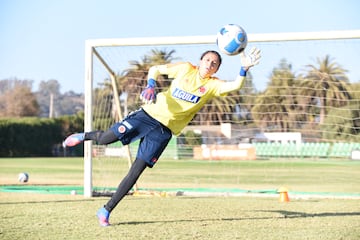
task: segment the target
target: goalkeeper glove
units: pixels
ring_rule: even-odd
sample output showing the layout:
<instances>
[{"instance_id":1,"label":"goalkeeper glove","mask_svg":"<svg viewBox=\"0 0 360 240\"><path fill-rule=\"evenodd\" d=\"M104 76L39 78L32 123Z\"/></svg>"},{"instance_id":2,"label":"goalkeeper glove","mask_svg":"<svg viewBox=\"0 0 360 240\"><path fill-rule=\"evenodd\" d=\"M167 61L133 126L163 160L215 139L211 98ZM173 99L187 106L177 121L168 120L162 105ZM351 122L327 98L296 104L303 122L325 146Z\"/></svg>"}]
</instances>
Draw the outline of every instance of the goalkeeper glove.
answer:
<instances>
[{"instance_id":1,"label":"goalkeeper glove","mask_svg":"<svg viewBox=\"0 0 360 240\"><path fill-rule=\"evenodd\" d=\"M261 56L260 51L260 49L253 47L247 55L243 50L240 54L242 67L241 68L240 75L242 76L246 76L246 71L247 71L252 67L255 65L259 64Z\"/></svg>"},{"instance_id":2,"label":"goalkeeper glove","mask_svg":"<svg viewBox=\"0 0 360 240\"><path fill-rule=\"evenodd\" d=\"M149 104L150 104L156 100L156 95L155 91L156 81L154 79L150 78L149 80L148 78L148 83L146 87L141 93L140 98L144 103Z\"/></svg>"}]
</instances>

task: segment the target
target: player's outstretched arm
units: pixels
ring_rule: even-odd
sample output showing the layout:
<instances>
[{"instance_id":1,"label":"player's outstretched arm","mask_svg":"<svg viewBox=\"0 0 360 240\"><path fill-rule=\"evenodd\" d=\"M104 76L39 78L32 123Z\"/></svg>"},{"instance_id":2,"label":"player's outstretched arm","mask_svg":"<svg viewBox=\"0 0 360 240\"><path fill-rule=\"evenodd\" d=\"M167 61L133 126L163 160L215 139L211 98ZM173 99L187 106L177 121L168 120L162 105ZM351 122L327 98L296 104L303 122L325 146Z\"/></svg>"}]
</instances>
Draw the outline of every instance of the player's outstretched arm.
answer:
<instances>
[{"instance_id":1,"label":"player's outstretched arm","mask_svg":"<svg viewBox=\"0 0 360 240\"><path fill-rule=\"evenodd\" d=\"M244 85L247 71L252 67L260 63L261 53L260 49L253 47L249 52L247 55L244 50L240 55L241 61L241 68L239 74L236 78L235 81L229 82L225 82L220 90L220 95L223 95L230 92L241 89Z\"/></svg>"}]
</instances>

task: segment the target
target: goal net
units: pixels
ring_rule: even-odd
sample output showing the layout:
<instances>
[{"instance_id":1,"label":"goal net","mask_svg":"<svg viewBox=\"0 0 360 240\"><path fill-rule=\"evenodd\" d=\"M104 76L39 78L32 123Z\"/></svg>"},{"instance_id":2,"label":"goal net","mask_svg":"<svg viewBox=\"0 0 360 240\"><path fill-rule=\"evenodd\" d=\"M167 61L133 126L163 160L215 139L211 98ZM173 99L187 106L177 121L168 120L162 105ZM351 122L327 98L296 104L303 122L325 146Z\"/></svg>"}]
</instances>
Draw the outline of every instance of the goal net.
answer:
<instances>
[{"instance_id":1,"label":"goal net","mask_svg":"<svg viewBox=\"0 0 360 240\"><path fill-rule=\"evenodd\" d=\"M255 45L262 50L261 63L253 68L248 74L246 84L240 91L231 93L226 97L213 99L198 113L181 135L173 137L158 163L169 161L168 165L189 161L199 162L204 161L237 161L274 158L359 158L360 106L360 70L358 66L360 59L360 30L348 31L263 34L248 34L248 49ZM86 41L85 81L85 132L97 129L105 130L141 105L139 94L146 85L148 68L152 65L187 61L196 65L202 53L208 49L217 50L216 36L175 37L108 39L95 39ZM138 142L123 147L120 142L104 146L89 141L84 144L84 196L111 192L126 173L136 153ZM169 181L171 169L157 181L153 174L151 182L140 179L135 187L146 188L157 187L162 188L178 186L195 188L210 185L218 187L234 187L239 181L239 171L229 165L228 174L218 185L203 179L182 179L176 183ZM240 57L223 55L223 62L216 76L225 81L233 81L240 70ZM167 88L172 80L163 75L157 83L157 92ZM205 168L203 171L213 171Z\"/></svg>"}]
</instances>

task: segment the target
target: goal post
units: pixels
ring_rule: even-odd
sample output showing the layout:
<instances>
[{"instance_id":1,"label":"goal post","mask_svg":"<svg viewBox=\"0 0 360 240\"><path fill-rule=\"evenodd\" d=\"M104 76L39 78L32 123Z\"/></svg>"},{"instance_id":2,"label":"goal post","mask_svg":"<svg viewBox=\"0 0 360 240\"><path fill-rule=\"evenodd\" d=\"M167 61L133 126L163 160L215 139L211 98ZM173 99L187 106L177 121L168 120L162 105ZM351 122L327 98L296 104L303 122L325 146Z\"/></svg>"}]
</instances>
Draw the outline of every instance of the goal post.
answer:
<instances>
[{"instance_id":1,"label":"goal post","mask_svg":"<svg viewBox=\"0 0 360 240\"><path fill-rule=\"evenodd\" d=\"M188 61L195 61L203 51L211 48L216 50L216 35L210 36L190 36L168 37L127 38L111 39L91 39L86 41L85 46L85 83L84 87L85 97L84 112L85 116L84 123L84 131L86 132L94 130L94 108L102 106L106 107L110 106L109 112L112 111L116 113L116 116L107 116L103 118L110 119L106 124L101 126L105 130L114 122L123 118L124 114L124 102L121 98L121 93L117 93L117 85L118 75L125 71L129 70L129 63L134 60L140 62L142 56L154 49L169 48L179 49L182 59ZM343 31L308 32L272 33L256 34L248 33L248 39L249 45L256 44L260 44L260 49L264 48L262 59L270 65L267 54L273 54L277 52L280 56L294 62L293 55L278 51L282 49L283 42L295 42L301 45L301 42L308 41L316 44L317 41L350 41L355 40L356 47L354 51L360 53L359 49L360 30ZM94 172L93 168L94 160L94 155L98 156L107 155L99 151L106 151L109 149L95 148L91 141L84 142L84 196L89 197L93 196L94 188ZM232 69L225 69L218 78L225 79L233 79L240 66L239 58L224 56L225 64L230 65ZM103 88L108 82L111 86L111 94L107 90L105 96L99 98L97 89L100 84ZM126 147L125 155L126 155L128 166L131 166L131 149ZM254 73L260 71L261 65L255 67L252 77L254 81L260 77ZM95 102L95 98L106 99L110 104ZM273 68L277 65L277 60L272 60ZM235 125L239 123L228 119L227 121ZM313 55L309 52L306 57L320 57ZM330 42L329 48L322 51L326 53L332 46ZM212 125L219 125L218 121L209 124ZM299 53L295 46L294 54ZM121 52L116 49L125 49ZM101 115L106 111L96 114ZM340 43L345 45L345 49L347 43ZM270 68L268 74L272 73ZM130 98L135 98L135 96L130 96ZM252 124L250 128L255 128ZM246 118L241 122L247 121ZM144 71L140 74L146 74ZM241 111L236 113L240 115Z\"/></svg>"}]
</instances>

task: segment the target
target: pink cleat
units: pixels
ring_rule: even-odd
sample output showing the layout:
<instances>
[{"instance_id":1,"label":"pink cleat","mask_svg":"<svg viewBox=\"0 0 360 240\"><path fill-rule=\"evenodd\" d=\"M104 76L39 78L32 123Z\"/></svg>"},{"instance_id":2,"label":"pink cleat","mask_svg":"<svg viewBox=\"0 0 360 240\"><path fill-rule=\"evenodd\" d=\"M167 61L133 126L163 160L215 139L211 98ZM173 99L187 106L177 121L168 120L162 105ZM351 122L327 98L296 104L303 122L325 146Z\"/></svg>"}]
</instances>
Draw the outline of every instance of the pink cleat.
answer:
<instances>
[{"instance_id":1,"label":"pink cleat","mask_svg":"<svg viewBox=\"0 0 360 240\"><path fill-rule=\"evenodd\" d=\"M99 221L100 226L101 226L105 227L110 225L109 220L110 213L103 207L98 210L97 214L96 214Z\"/></svg>"},{"instance_id":2,"label":"pink cleat","mask_svg":"<svg viewBox=\"0 0 360 240\"><path fill-rule=\"evenodd\" d=\"M82 133L77 133L73 134L67 137L63 143L63 147L65 148L66 147L72 147L77 145L83 142L84 140L84 135L86 134Z\"/></svg>"}]
</instances>

